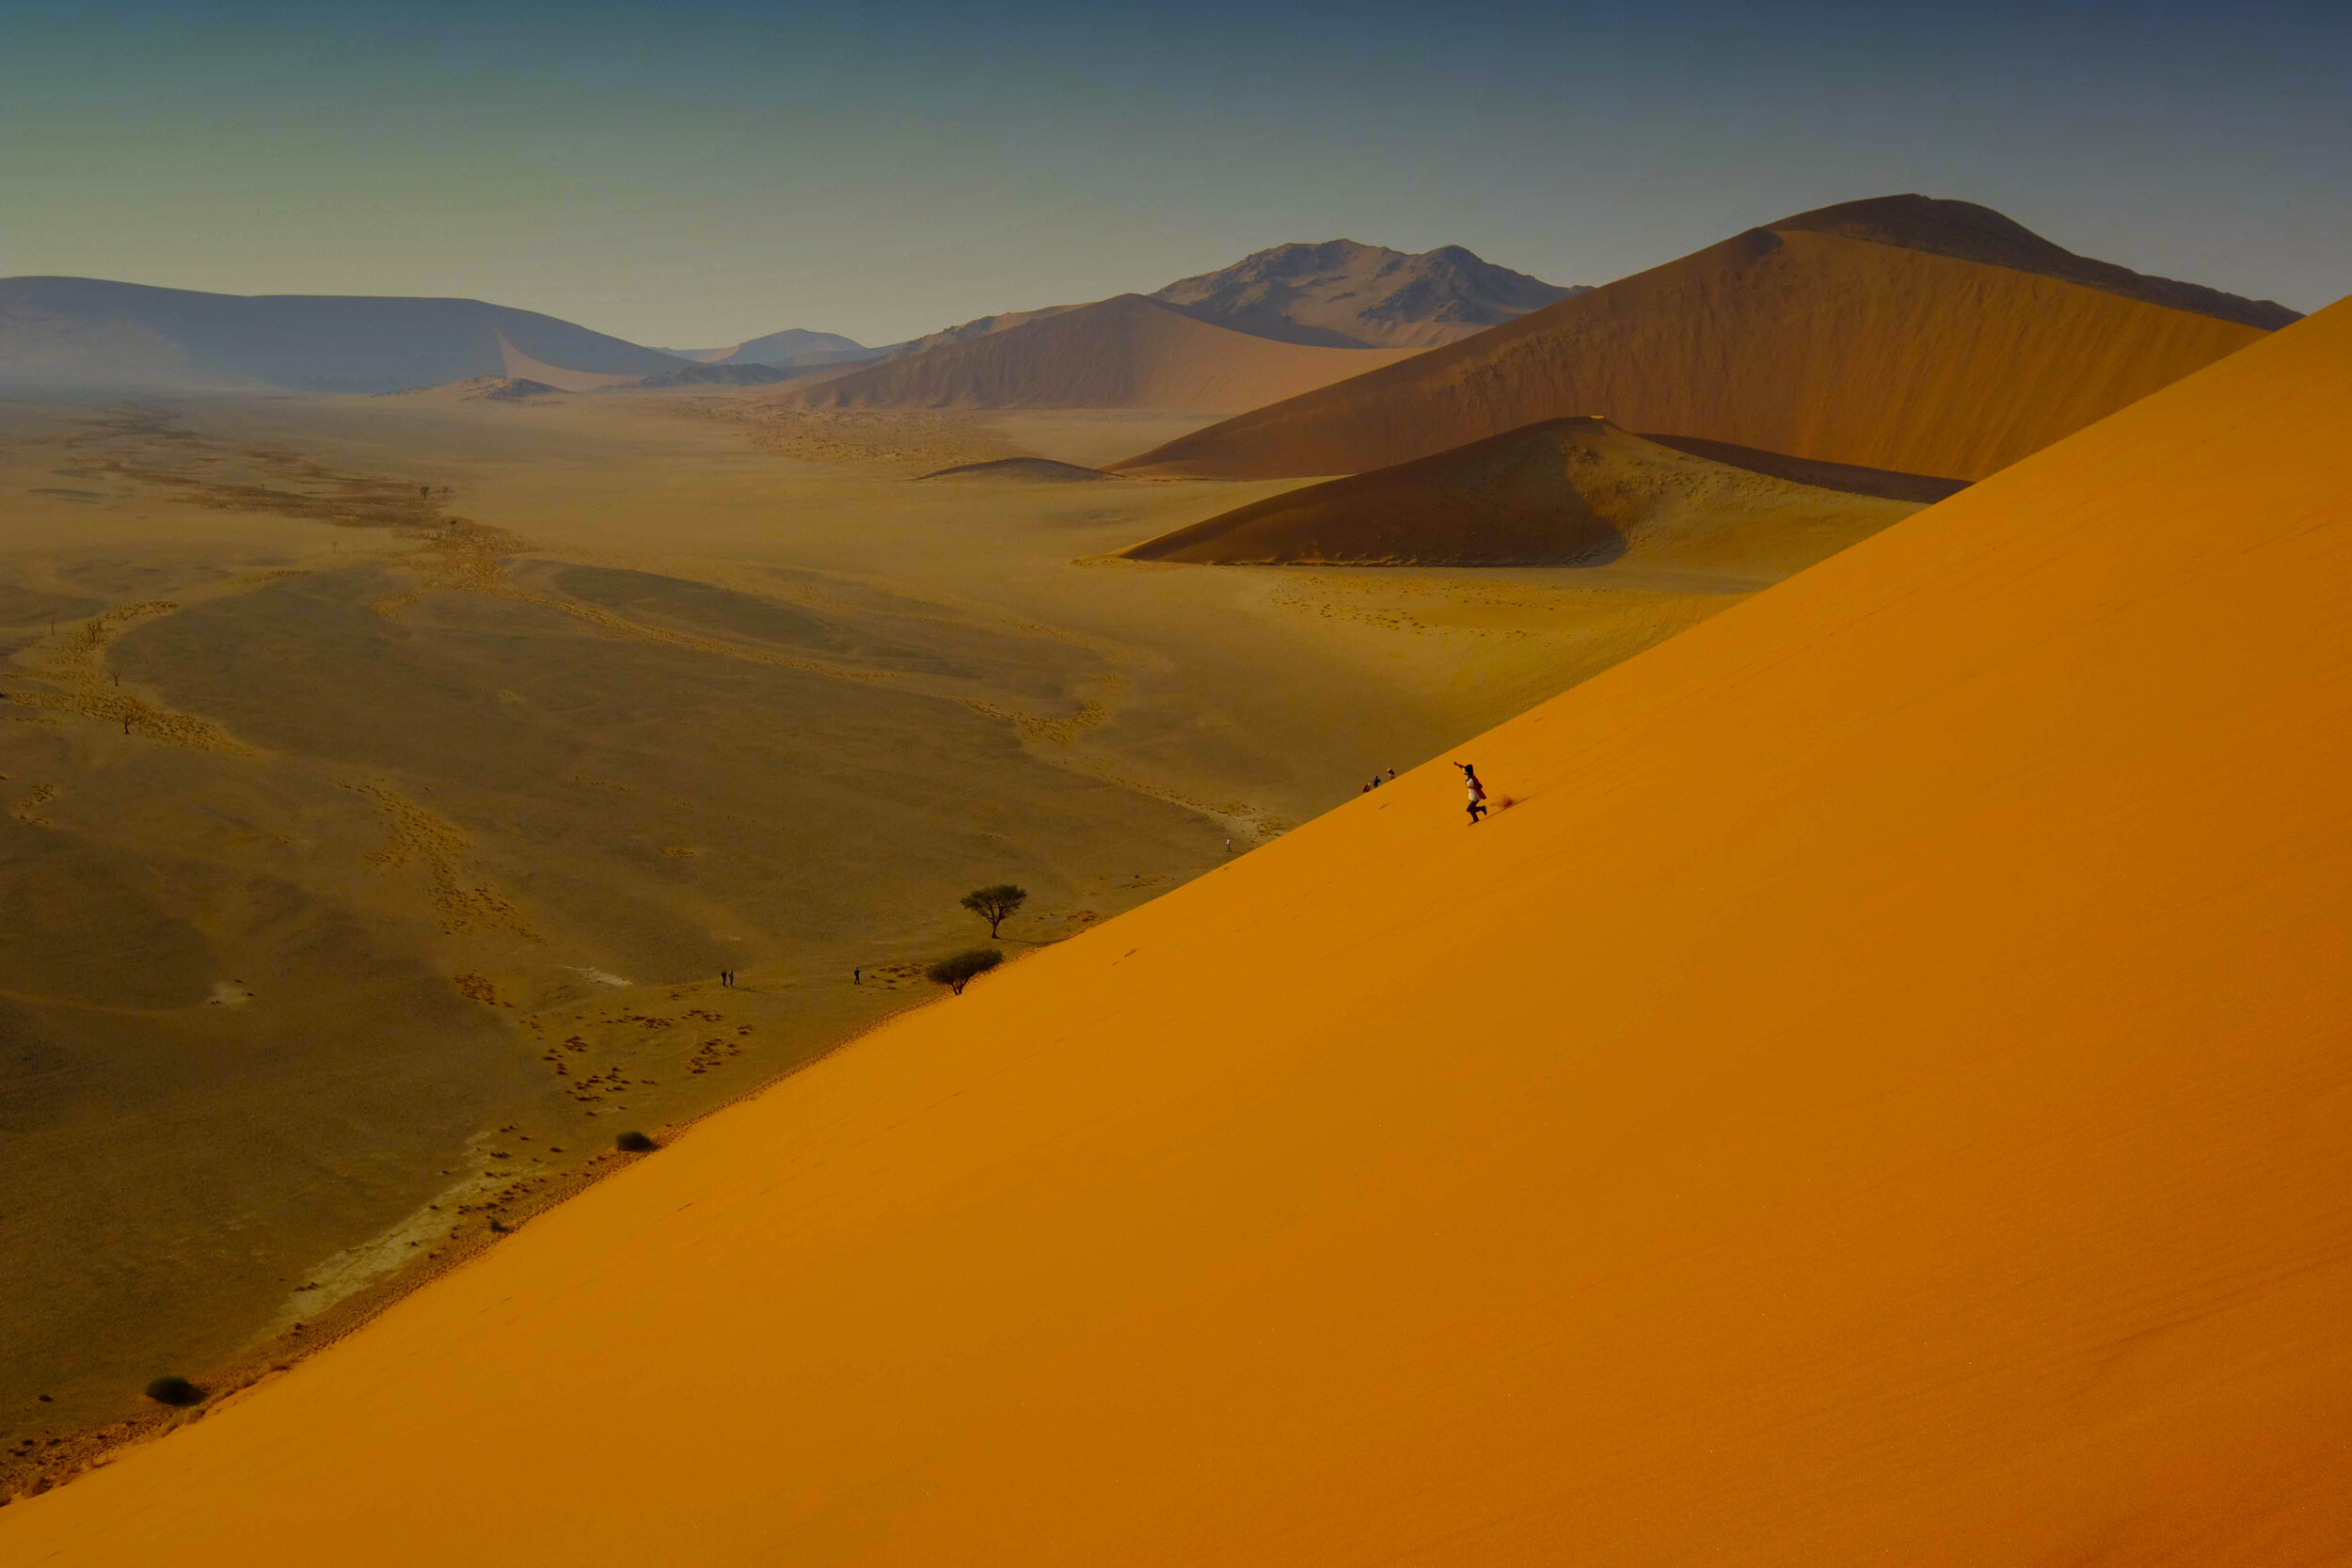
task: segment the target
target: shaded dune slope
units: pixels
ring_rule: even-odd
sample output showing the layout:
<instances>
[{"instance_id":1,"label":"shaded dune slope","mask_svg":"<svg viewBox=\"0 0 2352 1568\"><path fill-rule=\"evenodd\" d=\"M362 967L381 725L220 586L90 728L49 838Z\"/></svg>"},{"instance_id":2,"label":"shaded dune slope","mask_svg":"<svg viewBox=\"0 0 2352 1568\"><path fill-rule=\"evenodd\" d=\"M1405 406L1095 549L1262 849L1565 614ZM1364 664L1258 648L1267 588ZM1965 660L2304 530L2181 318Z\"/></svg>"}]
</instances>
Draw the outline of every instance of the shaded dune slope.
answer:
<instances>
[{"instance_id":1,"label":"shaded dune slope","mask_svg":"<svg viewBox=\"0 0 2352 1568\"><path fill-rule=\"evenodd\" d=\"M1040 457L1015 457L952 466L919 476L924 481L997 482L1002 483L1091 483L1117 478L1102 470Z\"/></svg>"},{"instance_id":2,"label":"shaded dune slope","mask_svg":"<svg viewBox=\"0 0 2352 1568\"><path fill-rule=\"evenodd\" d=\"M2273 301L2253 300L2205 286L2148 275L2069 251L1995 211L1974 203L1909 195L1837 204L1796 215L1772 226L1774 230L1830 233L2048 276L2125 296L2272 331L2301 318L2299 313Z\"/></svg>"},{"instance_id":3,"label":"shaded dune slope","mask_svg":"<svg viewBox=\"0 0 2352 1568\"><path fill-rule=\"evenodd\" d=\"M2017 267L1937 253L1946 230L1921 223L1917 198L1849 205L1833 230L1776 224L1532 313L1411 361L1247 413L1117 465L1141 474L1264 479L1344 474L1431 453L1549 418L1599 413L1629 430L1724 442L1773 453L1947 480L1979 479L2260 338L2263 330ZM1872 239L1852 234L1876 214ZM1925 227L1918 245L1894 241Z\"/></svg>"},{"instance_id":4,"label":"shaded dune slope","mask_svg":"<svg viewBox=\"0 0 2352 1568\"><path fill-rule=\"evenodd\" d=\"M1917 506L1805 486L1710 461L1632 436L1597 417L1546 421L1427 458L1309 486L1242 507L1120 552L1133 559L1210 563L1314 563L1476 565L1596 564L1627 557L1652 563L1780 573L1802 568L1910 515Z\"/></svg>"},{"instance_id":5,"label":"shaded dune slope","mask_svg":"<svg viewBox=\"0 0 2352 1568\"><path fill-rule=\"evenodd\" d=\"M532 376L573 390L676 371L687 361L548 316L468 299L308 295L228 295L84 278L34 277L0 279L0 384L262 388L324 392L381 392L496 375Z\"/></svg>"},{"instance_id":6,"label":"shaded dune slope","mask_svg":"<svg viewBox=\"0 0 2352 1568\"><path fill-rule=\"evenodd\" d=\"M65 1489L0 1511L0 1559L45 1563L291 1561L329 1540L344 1563L690 1560L702 1564L1807 1564L2093 1562L2320 1565L2352 1555L2341 1459L2352 1442L2352 996L2344 985L2352 834L2352 307L2263 342L1457 749L1518 804L1469 831L1444 758L1162 898L896 1022L596 1189L247 1400Z\"/></svg>"},{"instance_id":7,"label":"shaded dune slope","mask_svg":"<svg viewBox=\"0 0 2352 1568\"><path fill-rule=\"evenodd\" d=\"M1967 482L1789 456L1727 442L1652 433L1644 438L1692 455L1804 485L1925 505L1943 500L1967 487Z\"/></svg>"},{"instance_id":8,"label":"shaded dune slope","mask_svg":"<svg viewBox=\"0 0 2352 1568\"><path fill-rule=\"evenodd\" d=\"M1033 318L1015 326L866 367L810 389L786 393L785 401L823 407L1150 407L1216 411L1249 408L1406 358L1417 351L1313 347L1276 341L1208 324L1140 296L1132 294Z\"/></svg>"},{"instance_id":9,"label":"shaded dune slope","mask_svg":"<svg viewBox=\"0 0 2352 1568\"><path fill-rule=\"evenodd\" d=\"M887 357L902 358L947 344L976 340L1083 307L1076 305L1054 305L1023 311L1004 312L975 318L937 331L885 346L881 352Z\"/></svg>"}]
</instances>

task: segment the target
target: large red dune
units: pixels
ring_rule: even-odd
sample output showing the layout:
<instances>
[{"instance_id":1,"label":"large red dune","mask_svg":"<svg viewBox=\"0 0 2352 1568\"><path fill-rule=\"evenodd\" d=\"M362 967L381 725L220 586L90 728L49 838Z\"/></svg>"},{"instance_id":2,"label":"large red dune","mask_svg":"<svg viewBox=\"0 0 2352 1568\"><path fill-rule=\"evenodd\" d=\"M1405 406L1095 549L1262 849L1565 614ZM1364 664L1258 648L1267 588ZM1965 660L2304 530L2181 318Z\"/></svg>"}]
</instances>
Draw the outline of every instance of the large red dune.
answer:
<instances>
[{"instance_id":1,"label":"large red dune","mask_svg":"<svg viewBox=\"0 0 2352 1568\"><path fill-rule=\"evenodd\" d=\"M2265 1564L2343 1563L2352 1544L2352 307L2340 307L2254 345L1163 898L909 1015L654 1154L276 1381L94 1475L0 1512L0 1559L14 1563L1285 1564ZM1455 757L1518 803L1466 828Z\"/></svg>"},{"instance_id":2,"label":"large red dune","mask_svg":"<svg viewBox=\"0 0 2352 1568\"><path fill-rule=\"evenodd\" d=\"M1204 322L1141 295L1125 294L1093 304L1035 315L1016 325L881 361L810 388L783 394L779 401L825 407L998 408L1152 408L1214 412L1250 408L1409 357L1418 350L1309 346L1277 341Z\"/></svg>"},{"instance_id":3,"label":"large red dune","mask_svg":"<svg viewBox=\"0 0 2352 1568\"><path fill-rule=\"evenodd\" d=\"M1978 480L2249 343L2294 312L2076 257L1991 212L1966 203L1906 197L1844 204L1749 231L1677 261L1533 312L1417 358L1230 419L1118 465L1135 474L1236 478L1343 475L1426 455L1548 419L1595 414L1650 436L1691 437L1793 457L1951 480Z\"/></svg>"}]
</instances>

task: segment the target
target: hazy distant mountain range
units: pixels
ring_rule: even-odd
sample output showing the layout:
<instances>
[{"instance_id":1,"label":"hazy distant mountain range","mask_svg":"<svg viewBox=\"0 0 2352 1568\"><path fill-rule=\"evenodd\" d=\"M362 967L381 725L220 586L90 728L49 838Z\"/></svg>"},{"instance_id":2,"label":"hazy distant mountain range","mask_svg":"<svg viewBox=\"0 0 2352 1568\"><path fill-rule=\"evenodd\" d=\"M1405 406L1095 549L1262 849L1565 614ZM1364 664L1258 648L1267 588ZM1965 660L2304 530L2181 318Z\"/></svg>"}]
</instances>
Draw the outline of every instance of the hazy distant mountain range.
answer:
<instances>
[{"instance_id":1,"label":"hazy distant mountain range","mask_svg":"<svg viewBox=\"0 0 2352 1568\"><path fill-rule=\"evenodd\" d=\"M1288 244L1257 252L1228 267L1174 282L1150 296L1204 321L1288 342L1336 347L1428 347L1450 342L1587 290L1581 287L1554 285L1487 262L1457 245L1414 255L1343 239L1318 244Z\"/></svg>"},{"instance_id":2,"label":"hazy distant mountain range","mask_svg":"<svg viewBox=\"0 0 2352 1568\"><path fill-rule=\"evenodd\" d=\"M754 367L776 367L799 378L867 361L907 358L1082 309L1068 305L986 316L902 342L871 348L839 335L794 327L721 348L668 350L639 345L546 315L467 299L317 295L230 295L76 277L0 278L0 387L95 391L151 388L375 393L495 377L524 378L571 392L624 385L744 385L774 380ZM1319 348L1405 348L1444 343L1574 293L1494 265L1454 245L1416 255L1340 240L1262 250L1225 269L1170 284L1150 298L1200 322L1256 339ZM1301 383L1285 372L1266 383L1295 390Z\"/></svg>"},{"instance_id":3,"label":"hazy distant mountain range","mask_svg":"<svg viewBox=\"0 0 2352 1568\"><path fill-rule=\"evenodd\" d=\"M0 279L0 385L103 389L139 387L331 392L373 392L492 376L527 377L574 390L676 371L688 361L539 313L464 299L314 295L228 295L84 278L30 277Z\"/></svg>"},{"instance_id":4,"label":"hazy distant mountain range","mask_svg":"<svg viewBox=\"0 0 2352 1568\"><path fill-rule=\"evenodd\" d=\"M1428 347L1449 342L1587 290L1581 286L1558 286L1489 263L1457 245L1415 255L1343 239L1316 244L1291 243L1258 251L1221 270L1179 280L1144 296L1200 321L1254 336L1307 346L1351 348ZM1084 306L1060 305L983 317L868 354L899 356L1017 328Z\"/></svg>"}]
</instances>

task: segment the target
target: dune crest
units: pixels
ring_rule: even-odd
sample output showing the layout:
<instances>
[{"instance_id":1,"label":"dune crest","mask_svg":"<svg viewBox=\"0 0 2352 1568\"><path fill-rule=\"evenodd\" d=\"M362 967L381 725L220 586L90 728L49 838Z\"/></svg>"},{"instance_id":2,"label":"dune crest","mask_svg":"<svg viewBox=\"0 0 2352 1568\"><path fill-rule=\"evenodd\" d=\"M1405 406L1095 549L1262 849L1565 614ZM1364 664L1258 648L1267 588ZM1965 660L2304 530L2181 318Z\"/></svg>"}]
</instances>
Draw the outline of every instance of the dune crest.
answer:
<instances>
[{"instance_id":1,"label":"dune crest","mask_svg":"<svg viewBox=\"0 0 2352 1568\"><path fill-rule=\"evenodd\" d=\"M1798 214L1772 226L1774 230L1828 233L2057 277L2137 299L2273 331L2302 318L2299 313L2273 301L2249 299L2197 284L2146 275L2067 250L1992 209L1973 203L1910 195L1841 203Z\"/></svg>"},{"instance_id":2,"label":"dune crest","mask_svg":"<svg viewBox=\"0 0 2352 1568\"><path fill-rule=\"evenodd\" d=\"M1014 326L866 366L815 387L783 393L778 401L810 407L1003 408L1158 408L1217 411L1249 408L1408 357L1417 351L1300 346L1210 325L1140 295L1127 294L1095 304L1040 314Z\"/></svg>"},{"instance_id":3,"label":"dune crest","mask_svg":"<svg viewBox=\"0 0 2352 1568\"><path fill-rule=\"evenodd\" d=\"M0 1511L0 1557L62 1562L291 1560L327 1540L352 1564L690 1559L698 1563L1452 1563L2328 1562L2352 1552L2341 1463L2352 1437L2352 1140L2346 1139L2352 740L2352 306L2293 326L1214 873L898 1021L637 1164L273 1385L68 1487ZM1454 757L1520 803L1466 830Z\"/></svg>"},{"instance_id":4,"label":"dune crest","mask_svg":"<svg viewBox=\"0 0 2352 1568\"><path fill-rule=\"evenodd\" d=\"M1023 456L956 465L918 476L923 481L953 481L1015 483L1088 483L1117 478L1102 470L1044 458Z\"/></svg>"},{"instance_id":5,"label":"dune crest","mask_svg":"<svg viewBox=\"0 0 2352 1568\"><path fill-rule=\"evenodd\" d=\"M1532 313L1421 357L1244 414L1114 466L1139 474L1233 478L1329 477L1420 457L1547 419L1600 411L1629 431L1728 443L1778 454L1945 480L1978 480L2260 338L2264 329L2051 275L2055 245L1997 246L1962 220L1987 211L1962 203L1928 202L1929 215L1962 210L1942 227L1926 222L1916 197L1830 208L1759 230ZM2001 262L1955 257L1957 229ZM1888 242L1909 233L1944 249Z\"/></svg>"},{"instance_id":6,"label":"dune crest","mask_svg":"<svg viewBox=\"0 0 2352 1568\"><path fill-rule=\"evenodd\" d=\"M1120 552L1132 559L1210 563L1303 563L1477 565L1595 564L1625 558L1649 563L1780 573L1802 568L1912 514L1917 505L1816 489L1692 455L1629 435L1597 416L1542 422L1433 456L1296 490L1236 509Z\"/></svg>"}]
</instances>

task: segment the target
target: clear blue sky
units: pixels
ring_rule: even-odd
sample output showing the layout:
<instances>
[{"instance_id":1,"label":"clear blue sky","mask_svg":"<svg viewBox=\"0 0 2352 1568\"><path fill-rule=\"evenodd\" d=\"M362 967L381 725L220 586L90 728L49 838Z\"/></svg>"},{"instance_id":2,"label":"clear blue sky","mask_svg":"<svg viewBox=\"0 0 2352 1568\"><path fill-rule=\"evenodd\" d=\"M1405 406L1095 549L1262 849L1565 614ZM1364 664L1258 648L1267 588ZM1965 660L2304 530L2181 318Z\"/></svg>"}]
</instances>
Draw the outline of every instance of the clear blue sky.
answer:
<instances>
[{"instance_id":1,"label":"clear blue sky","mask_svg":"<svg viewBox=\"0 0 2352 1568\"><path fill-rule=\"evenodd\" d=\"M1343 236L1416 250L1451 243L1554 281L1605 282L1792 211L1904 189L1981 201L2084 253L2312 309L2352 289L2352 2L2120 5L1420 4L450 4L151 5L0 0L0 274L63 273L238 293L460 293L543 310L644 342L703 347L798 325L882 342L984 313L1149 289L1279 241Z\"/></svg>"}]
</instances>

